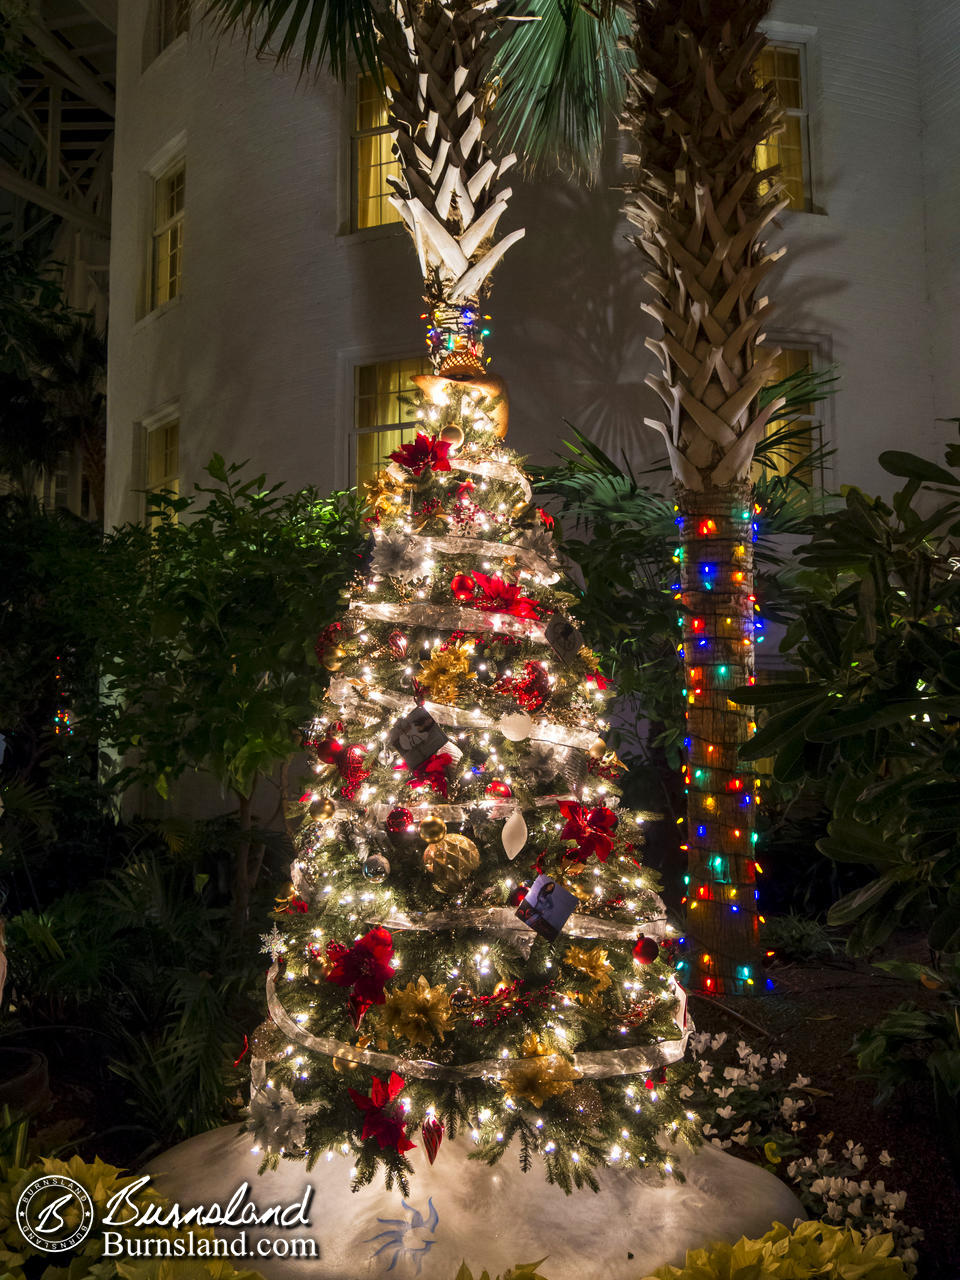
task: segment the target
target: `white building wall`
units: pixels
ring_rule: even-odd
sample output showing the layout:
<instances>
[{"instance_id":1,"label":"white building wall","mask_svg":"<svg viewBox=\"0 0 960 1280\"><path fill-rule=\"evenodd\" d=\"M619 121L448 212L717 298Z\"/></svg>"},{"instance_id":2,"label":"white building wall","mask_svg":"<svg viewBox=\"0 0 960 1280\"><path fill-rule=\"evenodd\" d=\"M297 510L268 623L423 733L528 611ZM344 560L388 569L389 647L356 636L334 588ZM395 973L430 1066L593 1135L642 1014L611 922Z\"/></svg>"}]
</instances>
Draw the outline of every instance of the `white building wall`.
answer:
<instances>
[{"instance_id":1,"label":"white building wall","mask_svg":"<svg viewBox=\"0 0 960 1280\"><path fill-rule=\"evenodd\" d=\"M140 72L145 0L124 0L118 42L118 107L111 272L109 520L137 517L143 476L137 425L167 403L180 402L182 465L187 489L213 450L295 484L348 485L354 364L417 354L422 350L418 272L412 246L399 228L344 235L348 220L349 118L343 89L329 83L297 85L295 68L281 72L195 30ZM838 451L833 479L881 489L887 482L873 460L883 447L930 447L939 431L932 420L950 389L933 356L924 247L928 226L924 195L933 178L923 125L949 135L949 94L960 73L937 46L938 22L954 21L950 0L781 0L774 11L773 36L809 41L816 212L784 214L781 231L791 249L770 287L779 309L771 334L813 343L842 366L842 390L827 412ZM656 407L642 380L655 362L645 349L640 254L625 242L612 165L598 188L587 193L561 181L519 188L505 226L526 225L527 233L494 276L490 354L512 389L511 444L546 461L561 447L566 419L586 429L609 451L653 462L659 450L642 419ZM149 166L181 134L187 161L183 295L168 307L138 320L149 234ZM921 45L937 64L937 89L921 90ZM956 245L957 231L944 212L935 231ZM955 296L943 292L939 307L955 311Z\"/></svg>"},{"instance_id":2,"label":"white building wall","mask_svg":"<svg viewBox=\"0 0 960 1280\"><path fill-rule=\"evenodd\" d=\"M960 417L960 92L960 4L955 0L922 0L919 9L920 72L923 110L923 151L926 204L926 246L927 276L931 313L931 340L934 412L937 418ZM936 433L955 440L956 428L940 422Z\"/></svg>"}]
</instances>

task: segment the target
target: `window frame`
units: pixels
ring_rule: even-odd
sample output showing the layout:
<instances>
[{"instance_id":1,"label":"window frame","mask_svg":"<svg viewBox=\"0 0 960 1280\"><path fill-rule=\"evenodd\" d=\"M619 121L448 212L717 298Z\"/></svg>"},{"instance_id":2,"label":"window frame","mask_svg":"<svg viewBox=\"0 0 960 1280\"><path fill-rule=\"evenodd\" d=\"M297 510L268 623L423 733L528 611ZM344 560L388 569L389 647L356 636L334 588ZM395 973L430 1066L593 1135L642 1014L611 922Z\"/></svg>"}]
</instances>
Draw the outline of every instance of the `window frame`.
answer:
<instances>
[{"instance_id":1,"label":"window frame","mask_svg":"<svg viewBox=\"0 0 960 1280\"><path fill-rule=\"evenodd\" d=\"M176 400L167 403L143 419L139 423L141 438L139 472L141 483L139 492L141 505L140 514L141 522L153 529L158 521L156 517L148 521L146 494L171 487L169 481L176 481L175 489L177 496L181 495L183 475L182 420L180 401ZM160 477L155 482L150 479L151 437L174 426L177 430L177 471Z\"/></svg>"},{"instance_id":2,"label":"window frame","mask_svg":"<svg viewBox=\"0 0 960 1280\"><path fill-rule=\"evenodd\" d=\"M783 352L792 351L805 352L809 355L811 371L815 373L830 367L833 362L831 353L832 345L829 336L821 334L808 334L797 332L768 332L762 344L766 347L779 347ZM798 418L809 418L812 430L818 438L816 443L821 444L834 438L834 426L833 395L825 399L813 402L810 415L798 415ZM813 502L820 503L832 485L832 459L826 458L812 476L810 495Z\"/></svg>"},{"instance_id":3,"label":"window frame","mask_svg":"<svg viewBox=\"0 0 960 1280\"><path fill-rule=\"evenodd\" d=\"M360 167L359 156L360 144L364 139L391 135L395 132L388 124L367 129L359 129L359 118L361 83L373 79L369 74L356 69L352 82L352 91L349 97L350 114L347 119L348 151L347 173L349 182L347 209L348 220L347 227L348 234L357 235L392 233L403 226L402 216L388 202L387 198L393 188L385 188L379 191L378 198L382 209L385 205L393 215L387 220L364 226L359 226L360 196Z\"/></svg>"},{"instance_id":4,"label":"window frame","mask_svg":"<svg viewBox=\"0 0 960 1280\"><path fill-rule=\"evenodd\" d=\"M358 475L359 455L358 443L361 436L377 435L389 431L411 431L422 430L422 426L416 419L391 421L361 428L359 421L361 396L359 386L361 369L379 369L386 366L399 366L418 361L422 373L429 373L429 358L426 353L411 354L408 349L406 353L384 357L359 358L352 361L352 407L348 459L350 485L357 485L359 490L365 481ZM398 397L405 390L401 381L396 393Z\"/></svg>"},{"instance_id":5,"label":"window frame","mask_svg":"<svg viewBox=\"0 0 960 1280\"><path fill-rule=\"evenodd\" d=\"M154 19L154 36L156 44L156 56L163 52L183 36L189 34L191 23L191 0L155 0ZM169 21L169 30L166 28Z\"/></svg>"},{"instance_id":6,"label":"window frame","mask_svg":"<svg viewBox=\"0 0 960 1280\"><path fill-rule=\"evenodd\" d=\"M180 154L160 172L152 177L151 226L149 253L150 257L148 299L148 311L152 312L177 300L183 293L183 267L186 175L186 159L184 154ZM166 237L175 227L179 229L177 256L176 290L162 299L158 298L159 274L159 250L162 237ZM181 172L183 176L181 205L174 213L161 220L157 212L161 196L161 184L169 182ZM168 252L167 261L172 256ZM170 280L165 285L169 289Z\"/></svg>"},{"instance_id":7,"label":"window frame","mask_svg":"<svg viewBox=\"0 0 960 1280\"><path fill-rule=\"evenodd\" d=\"M767 41L767 48L785 48L799 53L801 91L805 108L799 113L805 117L805 123L801 130L801 142L803 155L805 204L802 209L789 206L782 213L823 215L825 211L820 202L823 189L821 161L823 146L817 104L820 100L819 30L813 26L768 20L761 24L761 30ZM794 114L797 109L787 109L787 114Z\"/></svg>"}]
</instances>

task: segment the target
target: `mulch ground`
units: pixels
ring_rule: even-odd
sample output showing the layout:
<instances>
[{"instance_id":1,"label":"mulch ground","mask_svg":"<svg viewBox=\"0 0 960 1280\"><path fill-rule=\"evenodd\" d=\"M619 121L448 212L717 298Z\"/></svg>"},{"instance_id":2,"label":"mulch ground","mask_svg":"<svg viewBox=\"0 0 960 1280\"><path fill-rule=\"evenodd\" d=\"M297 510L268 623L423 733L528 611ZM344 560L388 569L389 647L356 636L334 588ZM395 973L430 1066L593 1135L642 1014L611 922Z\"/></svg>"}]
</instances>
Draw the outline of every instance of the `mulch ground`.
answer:
<instances>
[{"instance_id":1,"label":"mulch ground","mask_svg":"<svg viewBox=\"0 0 960 1280\"><path fill-rule=\"evenodd\" d=\"M919 1266L919 1280L960 1280L960 1185L941 1140L930 1091L919 1089L881 1109L874 1106L875 1083L858 1077L856 1060L850 1049L854 1035L900 1002L918 999L917 986L891 978L863 963L847 962L823 966L781 965L770 971L778 986L775 993L748 998L724 997L721 1002L698 996L690 1002L698 1030L723 1031L765 1052L775 1048L788 1054L788 1070L810 1077L812 1085L827 1092L828 1096L816 1098L816 1115L808 1119L808 1130L812 1135L833 1133L832 1148L836 1154L848 1138L862 1144L873 1161L883 1148L896 1160L885 1179L889 1189L907 1191L907 1203L898 1217L925 1230Z\"/></svg>"}]
</instances>

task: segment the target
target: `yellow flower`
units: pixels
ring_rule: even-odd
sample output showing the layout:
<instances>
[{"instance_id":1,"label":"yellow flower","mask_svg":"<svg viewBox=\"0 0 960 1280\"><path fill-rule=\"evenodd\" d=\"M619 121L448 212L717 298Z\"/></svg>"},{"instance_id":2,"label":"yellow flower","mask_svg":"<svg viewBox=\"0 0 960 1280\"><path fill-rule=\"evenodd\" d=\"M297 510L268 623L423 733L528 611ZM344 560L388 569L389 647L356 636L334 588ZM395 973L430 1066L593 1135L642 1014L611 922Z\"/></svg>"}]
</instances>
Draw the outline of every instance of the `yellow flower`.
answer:
<instances>
[{"instance_id":1,"label":"yellow flower","mask_svg":"<svg viewBox=\"0 0 960 1280\"><path fill-rule=\"evenodd\" d=\"M599 947L587 950L574 945L569 947L563 957L563 963L585 974L595 985L594 994L604 990L611 985L611 967L608 962L606 949Z\"/></svg>"},{"instance_id":2,"label":"yellow flower","mask_svg":"<svg viewBox=\"0 0 960 1280\"><path fill-rule=\"evenodd\" d=\"M498 1082L500 1086L508 1095L527 1100L539 1109L548 1098L567 1092L581 1076L566 1059L556 1052L534 1032L528 1032L521 1045L520 1056L530 1061L513 1065Z\"/></svg>"},{"instance_id":3,"label":"yellow flower","mask_svg":"<svg viewBox=\"0 0 960 1280\"><path fill-rule=\"evenodd\" d=\"M421 663L418 679L428 691L434 701L451 704L457 701L461 684L464 680L476 679L476 673L469 668L473 650L471 645L457 645L443 650L437 648L426 662Z\"/></svg>"},{"instance_id":4,"label":"yellow flower","mask_svg":"<svg viewBox=\"0 0 960 1280\"><path fill-rule=\"evenodd\" d=\"M392 1035L429 1048L437 1037L442 1042L453 1016L453 1012L448 992L443 984L431 987L426 977L421 974L415 983L411 981L404 988L386 991L385 1003L377 1011L377 1022Z\"/></svg>"}]
</instances>

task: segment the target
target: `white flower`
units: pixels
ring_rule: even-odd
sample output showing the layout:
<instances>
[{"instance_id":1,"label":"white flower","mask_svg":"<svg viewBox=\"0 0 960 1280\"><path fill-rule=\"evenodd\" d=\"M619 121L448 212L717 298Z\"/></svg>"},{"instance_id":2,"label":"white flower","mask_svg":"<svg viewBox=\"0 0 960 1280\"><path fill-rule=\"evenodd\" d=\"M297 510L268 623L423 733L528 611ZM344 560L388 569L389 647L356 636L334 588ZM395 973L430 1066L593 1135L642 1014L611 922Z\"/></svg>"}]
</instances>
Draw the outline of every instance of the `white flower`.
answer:
<instances>
[{"instance_id":1,"label":"white flower","mask_svg":"<svg viewBox=\"0 0 960 1280\"><path fill-rule=\"evenodd\" d=\"M857 1199L850 1201L847 1207L847 1213L849 1217L856 1218L863 1216L862 1202L859 1196Z\"/></svg>"},{"instance_id":2,"label":"white flower","mask_svg":"<svg viewBox=\"0 0 960 1280\"><path fill-rule=\"evenodd\" d=\"M703 1060L700 1065L698 1074L700 1079L705 1083L713 1076L713 1066Z\"/></svg>"},{"instance_id":3,"label":"white flower","mask_svg":"<svg viewBox=\"0 0 960 1280\"><path fill-rule=\"evenodd\" d=\"M304 1112L298 1104L291 1090L284 1085L277 1089L259 1088L253 1094L250 1105L250 1116L259 1142L267 1151L278 1151L303 1146L306 1139Z\"/></svg>"},{"instance_id":4,"label":"white flower","mask_svg":"<svg viewBox=\"0 0 960 1280\"><path fill-rule=\"evenodd\" d=\"M811 1083L810 1078L805 1077L801 1074L799 1074L795 1080L790 1086L791 1089L803 1089Z\"/></svg>"},{"instance_id":5,"label":"white flower","mask_svg":"<svg viewBox=\"0 0 960 1280\"><path fill-rule=\"evenodd\" d=\"M791 1120L801 1108L803 1104L785 1095L781 1103L780 1110L782 1116L787 1120Z\"/></svg>"},{"instance_id":6,"label":"white flower","mask_svg":"<svg viewBox=\"0 0 960 1280\"><path fill-rule=\"evenodd\" d=\"M787 1059L787 1054L780 1052L775 1052L770 1059L770 1064L772 1072L779 1072L786 1065Z\"/></svg>"},{"instance_id":7,"label":"white flower","mask_svg":"<svg viewBox=\"0 0 960 1280\"><path fill-rule=\"evenodd\" d=\"M827 1205L826 1212L827 1217L834 1221L838 1221L842 1219L843 1215L843 1209L836 1201L832 1201Z\"/></svg>"},{"instance_id":8,"label":"white flower","mask_svg":"<svg viewBox=\"0 0 960 1280\"><path fill-rule=\"evenodd\" d=\"M894 1160L889 1154L887 1150L883 1148L878 1157L881 1164L887 1167L891 1166L894 1162Z\"/></svg>"},{"instance_id":9,"label":"white flower","mask_svg":"<svg viewBox=\"0 0 960 1280\"><path fill-rule=\"evenodd\" d=\"M392 577L405 582L423 576L426 571L421 562L408 537L400 534L386 534L377 538L370 564L372 573L378 577Z\"/></svg>"},{"instance_id":10,"label":"white flower","mask_svg":"<svg viewBox=\"0 0 960 1280\"><path fill-rule=\"evenodd\" d=\"M716 1050L722 1047L728 1038L727 1033L720 1033L712 1038L711 1043L712 1049Z\"/></svg>"},{"instance_id":11,"label":"white flower","mask_svg":"<svg viewBox=\"0 0 960 1280\"><path fill-rule=\"evenodd\" d=\"M678 1092L679 1098L686 1099L693 1096L693 1090L689 1085L685 1084L680 1086Z\"/></svg>"},{"instance_id":12,"label":"white flower","mask_svg":"<svg viewBox=\"0 0 960 1280\"><path fill-rule=\"evenodd\" d=\"M733 1087L723 1087L714 1091L717 1098L723 1099L731 1096L734 1092Z\"/></svg>"},{"instance_id":13,"label":"white flower","mask_svg":"<svg viewBox=\"0 0 960 1280\"><path fill-rule=\"evenodd\" d=\"M716 1115L724 1119L729 1119L733 1117L734 1113L732 1106L728 1105L717 1109Z\"/></svg>"}]
</instances>

